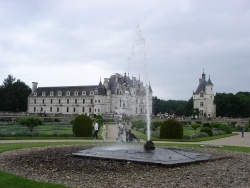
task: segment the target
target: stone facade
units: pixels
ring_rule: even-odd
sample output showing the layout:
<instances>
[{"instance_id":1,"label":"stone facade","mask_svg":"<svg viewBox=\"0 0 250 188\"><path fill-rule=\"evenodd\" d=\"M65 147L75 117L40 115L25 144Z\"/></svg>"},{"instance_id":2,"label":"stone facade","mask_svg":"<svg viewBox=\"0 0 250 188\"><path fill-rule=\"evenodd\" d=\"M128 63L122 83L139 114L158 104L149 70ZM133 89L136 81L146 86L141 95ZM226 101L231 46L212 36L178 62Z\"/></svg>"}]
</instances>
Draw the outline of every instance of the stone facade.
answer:
<instances>
[{"instance_id":1,"label":"stone facade","mask_svg":"<svg viewBox=\"0 0 250 188\"><path fill-rule=\"evenodd\" d=\"M109 78L105 78L103 83L100 81L98 85L84 86L74 86L52 87L38 87L38 82L33 82L32 88L32 92L28 98L28 114L62 115L87 114L93 115L94 114L112 115L116 114L137 115L143 115L147 113L147 105L151 115L152 111L152 90L150 84L148 86L144 86L142 82L134 77L130 78L125 72L124 76L117 73L113 75ZM146 100L146 96L148 96L148 100Z\"/></svg>"},{"instance_id":2,"label":"stone facade","mask_svg":"<svg viewBox=\"0 0 250 188\"><path fill-rule=\"evenodd\" d=\"M195 109L199 109L200 114L199 115L203 117L213 118L216 117L216 105L214 104L214 100L213 83L211 82L210 75L208 80L206 80L206 76L204 72L203 71L202 78L199 79L199 84L197 89L194 93L193 91L193 108Z\"/></svg>"}]
</instances>

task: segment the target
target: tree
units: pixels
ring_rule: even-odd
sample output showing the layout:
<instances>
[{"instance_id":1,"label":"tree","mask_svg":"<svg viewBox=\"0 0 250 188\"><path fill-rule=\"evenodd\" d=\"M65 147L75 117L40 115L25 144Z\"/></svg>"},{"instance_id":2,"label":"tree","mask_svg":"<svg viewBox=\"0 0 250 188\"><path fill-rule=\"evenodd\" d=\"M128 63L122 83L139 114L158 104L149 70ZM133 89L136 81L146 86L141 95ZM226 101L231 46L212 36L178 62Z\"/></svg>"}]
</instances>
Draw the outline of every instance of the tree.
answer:
<instances>
[{"instance_id":1,"label":"tree","mask_svg":"<svg viewBox=\"0 0 250 188\"><path fill-rule=\"evenodd\" d=\"M195 134L197 129L199 126L200 128L200 124L196 123L192 123L194 124L191 124L191 127L195 130Z\"/></svg>"},{"instance_id":2,"label":"tree","mask_svg":"<svg viewBox=\"0 0 250 188\"><path fill-rule=\"evenodd\" d=\"M154 115L157 115L159 113L167 113L172 115L173 114L178 116L182 115L186 115L186 110L187 101L181 100L170 100L166 101L161 99L156 98L158 97L153 97L153 110L152 110Z\"/></svg>"},{"instance_id":3,"label":"tree","mask_svg":"<svg viewBox=\"0 0 250 188\"><path fill-rule=\"evenodd\" d=\"M20 124L24 126L28 127L29 130L32 134L34 127L35 127L39 125L42 125L43 123L41 119L39 118L29 117L31 118L21 118L19 121Z\"/></svg>"},{"instance_id":4,"label":"tree","mask_svg":"<svg viewBox=\"0 0 250 188\"><path fill-rule=\"evenodd\" d=\"M215 100L217 115L217 116L226 117L245 117L245 118L250 116L250 93L248 92L239 92L235 94L235 95L231 93L216 93Z\"/></svg>"},{"instance_id":5,"label":"tree","mask_svg":"<svg viewBox=\"0 0 250 188\"><path fill-rule=\"evenodd\" d=\"M7 75L9 76L5 79L4 80L3 84L0 88L0 111L11 111L15 112L20 111L25 111L27 110L28 96L29 96L31 92L31 88L25 84L25 83L18 79L17 81L12 75Z\"/></svg>"}]
</instances>

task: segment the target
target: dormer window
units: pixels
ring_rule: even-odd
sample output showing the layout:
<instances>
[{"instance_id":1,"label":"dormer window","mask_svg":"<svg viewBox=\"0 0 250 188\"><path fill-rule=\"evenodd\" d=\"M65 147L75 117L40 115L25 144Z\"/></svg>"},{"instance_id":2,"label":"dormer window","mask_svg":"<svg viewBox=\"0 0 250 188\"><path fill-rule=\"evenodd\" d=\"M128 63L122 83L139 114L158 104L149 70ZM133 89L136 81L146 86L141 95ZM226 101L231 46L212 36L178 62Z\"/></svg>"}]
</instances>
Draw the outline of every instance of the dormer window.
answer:
<instances>
[{"instance_id":1,"label":"dormer window","mask_svg":"<svg viewBox=\"0 0 250 188\"><path fill-rule=\"evenodd\" d=\"M58 93L58 96L62 96L62 92L60 90Z\"/></svg>"},{"instance_id":2,"label":"dormer window","mask_svg":"<svg viewBox=\"0 0 250 188\"><path fill-rule=\"evenodd\" d=\"M37 93L35 91L34 96L37 96Z\"/></svg>"},{"instance_id":3,"label":"dormer window","mask_svg":"<svg viewBox=\"0 0 250 188\"><path fill-rule=\"evenodd\" d=\"M94 95L94 92L92 91L90 91L90 95Z\"/></svg>"},{"instance_id":4,"label":"dormer window","mask_svg":"<svg viewBox=\"0 0 250 188\"><path fill-rule=\"evenodd\" d=\"M200 93L200 97L204 97L204 93Z\"/></svg>"},{"instance_id":5,"label":"dormer window","mask_svg":"<svg viewBox=\"0 0 250 188\"><path fill-rule=\"evenodd\" d=\"M46 92L44 90L42 93L42 96L46 96Z\"/></svg>"},{"instance_id":6,"label":"dormer window","mask_svg":"<svg viewBox=\"0 0 250 188\"><path fill-rule=\"evenodd\" d=\"M67 93L67 96L70 96L70 91L67 91L66 95Z\"/></svg>"},{"instance_id":7,"label":"dormer window","mask_svg":"<svg viewBox=\"0 0 250 188\"><path fill-rule=\"evenodd\" d=\"M78 91L75 91L74 94L76 96L78 96Z\"/></svg>"},{"instance_id":8,"label":"dormer window","mask_svg":"<svg viewBox=\"0 0 250 188\"><path fill-rule=\"evenodd\" d=\"M86 95L86 91L82 91L82 95Z\"/></svg>"},{"instance_id":9,"label":"dormer window","mask_svg":"<svg viewBox=\"0 0 250 188\"><path fill-rule=\"evenodd\" d=\"M98 94L98 91L96 89L95 94Z\"/></svg>"},{"instance_id":10,"label":"dormer window","mask_svg":"<svg viewBox=\"0 0 250 188\"><path fill-rule=\"evenodd\" d=\"M54 96L54 92L52 90L50 93L50 96Z\"/></svg>"}]
</instances>

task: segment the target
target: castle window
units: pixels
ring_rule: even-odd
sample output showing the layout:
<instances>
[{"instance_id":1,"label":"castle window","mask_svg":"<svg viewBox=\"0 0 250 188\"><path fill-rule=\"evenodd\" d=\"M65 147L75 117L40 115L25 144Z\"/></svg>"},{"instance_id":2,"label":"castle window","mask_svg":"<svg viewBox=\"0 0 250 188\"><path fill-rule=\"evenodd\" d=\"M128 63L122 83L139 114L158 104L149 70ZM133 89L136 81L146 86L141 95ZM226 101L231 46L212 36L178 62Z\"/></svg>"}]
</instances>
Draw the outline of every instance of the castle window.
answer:
<instances>
[{"instance_id":1,"label":"castle window","mask_svg":"<svg viewBox=\"0 0 250 188\"><path fill-rule=\"evenodd\" d=\"M204 102L200 102L200 107L204 107Z\"/></svg>"},{"instance_id":2,"label":"castle window","mask_svg":"<svg viewBox=\"0 0 250 188\"><path fill-rule=\"evenodd\" d=\"M85 99L83 99L83 105L85 103Z\"/></svg>"},{"instance_id":3,"label":"castle window","mask_svg":"<svg viewBox=\"0 0 250 188\"><path fill-rule=\"evenodd\" d=\"M76 110L74 106L73 111L74 113Z\"/></svg>"},{"instance_id":4,"label":"castle window","mask_svg":"<svg viewBox=\"0 0 250 188\"><path fill-rule=\"evenodd\" d=\"M70 96L70 91L67 91L67 96Z\"/></svg>"},{"instance_id":5,"label":"castle window","mask_svg":"<svg viewBox=\"0 0 250 188\"><path fill-rule=\"evenodd\" d=\"M85 110L83 106L82 108L82 112L86 111Z\"/></svg>"},{"instance_id":6,"label":"castle window","mask_svg":"<svg viewBox=\"0 0 250 188\"><path fill-rule=\"evenodd\" d=\"M75 99L75 104L77 104L77 99Z\"/></svg>"},{"instance_id":7,"label":"castle window","mask_svg":"<svg viewBox=\"0 0 250 188\"><path fill-rule=\"evenodd\" d=\"M200 97L204 97L204 93L200 93Z\"/></svg>"},{"instance_id":8,"label":"castle window","mask_svg":"<svg viewBox=\"0 0 250 188\"><path fill-rule=\"evenodd\" d=\"M59 107L57 107L57 112L59 112Z\"/></svg>"},{"instance_id":9,"label":"castle window","mask_svg":"<svg viewBox=\"0 0 250 188\"><path fill-rule=\"evenodd\" d=\"M59 105L61 103L61 99L59 99L58 101Z\"/></svg>"},{"instance_id":10,"label":"castle window","mask_svg":"<svg viewBox=\"0 0 250 188\"><path fill-rule=\"evenodd\" d=\"M93 104L93 99L91 99L91 104Z\"/></svg>"},{"instance_id":11,"label":"castle window","mask_svg":"<svg viewBox=\"0 0 250 188\"><path fill-rule=\"evenodd\" d=\"M98 103L100 103L100 100L98 100Z\"/></svg>"},{"instance_id":12,"label":"castle window","mask_svg":"<svg viewBox=\"0 0 250 188\"><path fill-rule=\"evenodd\" d=\"M36 104L36 99L34 99L34 104Z\"/></svg>"},{"instance_id":13,"label":"castle window","mask_svg":"<svg viewBox=\"0 0 250 188\"><path fill-rule=\"evenodd\" d=\"M95 91L95 94L98 94L98 91Z\"/></svg>"},{"instance_id":14,"label":"castle window","mask_svg":"<svg viewBox=\"0 0 250 188\"><path fill-rule=\"evenodd\" d=\"M91 108L89 108L89 112L91 113Z\"/></svg>"},{"instance_id":15,"label":"castle window","mask_svg":"<svg viewBox=\"0 0 250 188\"><path fill-rule=\"evenodd\" d=\"M51 99L51 105L53 103L53 99Z\"/></svg>"},{"instance_id":16,"label":"castle window","mask_svg":"<svg viewBox=\"0 0 250 188\"><path fill-rule=\"evenodd\" d=\"M69 112L69 107L67 107L67 112Z\"/></svg>"},{"instance_id":17,"label":"castle window","mask_svg":"<svg viewBox=\"0 0 250 188\"><path fill-rule=\"evenodd\" d=\"M204 116L204 113L202 109L200 112L201 117L202 116Z\"/></svg>"},{"instance_id":18,"label":"castle window","mask_svg":"<svg viewBox=\"0 0 250 188\"><path fill-rule=\"evenodd\" d=\"M45 102L44 98L42 101L43 105Z\"/></svg>"},{"instance_id":19,"label":"castle window","mask_svg":"<svg viewBox=\"0 0 250 188\"><path fill-rule=\"evenodd\" d=\"M34 96L37 96L37 93L35 91Z\"/></svg>"},{"instance_id":20,"label":"castle window","mask_svg":"<svg viewBox=\"0 0 250 188\"><path fill-rule=\"evenodd\" d=\"M50 107L50 112L52 112L52 107Z\"/></svg>"},{"instance_id":21,"label":"castle window","mask_svg":"<svg viewBox=\"0 0 250 188\"><path fill-rule=\"evenodd\" d=\"M86 95L86 91L82 91L82 95Z\"/></svg>"},{"instance_id":22,"label":"castle window","mask_svg":"<svg viewBox=\"0 0 250 188\"><path fill-rule=\"evenodd\" d=\"M36 112L36 107L34 107L34 112Z\"/></svg>"},{"instance_id":23,"label":"castle window","mask_svg":"<svg viewBox=\"0 0 250 188\"><path fill-rule=\"evenodd\" d=\"M54 94L54 92L52 90L50 93L50 96L53 96Z\"/></svg>"},{"instance_id":24,"label":"castle window","mask_svg":"<svg viewBox=\"0 0 250 188\"><path fill-rule=\"evenodd\" d=\"M67 99L67 104L69 104L69 99Z\"/></svg>"},{"instance_id":25,"label":"castle window","mask_svg":"<svg viewBox=\"0 0 250 188\"><path fill-rule=\"evenodd\" d=\"M90 95L94 95L94 92L92 91L91 90Z\"/></svg>"},{"instance_id":26,"label":"castle window","mask_svg":"<svg viewBox=\"0 0 250 188\"><path fill-rule=\"evenodd\" d=\"M44 90L42 93L42 96L46 96L46 92Z\"/></svg>"},{"instance_id":27,"label":"castle window","mask_svg":"<svg viewBox=\"0 0 250 188\"><path fill-rule=\"evenodd\" d=\"M62 96L62 92L60 90L58 93L58 96Z\"/></svg>"},{"instance_id":28,"label":"castle window","mask_svg":"<svg viewBox=\"0 0 250 188\"><path fill-rule=\"evenodd\" d=\"M74 93L75 96L78 96L78 92L76 90Z\"/></svg>"}]
</instances>

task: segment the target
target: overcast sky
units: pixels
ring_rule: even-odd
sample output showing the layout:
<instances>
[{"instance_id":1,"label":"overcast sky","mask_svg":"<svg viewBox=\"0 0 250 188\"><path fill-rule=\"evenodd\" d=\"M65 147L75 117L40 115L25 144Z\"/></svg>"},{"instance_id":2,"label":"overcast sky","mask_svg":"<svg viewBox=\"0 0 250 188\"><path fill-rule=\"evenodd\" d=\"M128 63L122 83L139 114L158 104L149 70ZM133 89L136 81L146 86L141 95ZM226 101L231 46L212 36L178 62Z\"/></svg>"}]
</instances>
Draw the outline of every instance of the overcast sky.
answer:
<instances>
[{"instance_id":1,"label":"overcast sky","mask_svg":"<svg viewBox=\"0 0 250 188\"><path fill-rule=\"evenodd\" d=\"M250 91L250 0L244 0L132 0L23 0L0 0L0 85L9 74L31 86L33 81L38 82L38 87L53 86L96 85L102 80L115 73L123 74L127 72L131 76L139 76L146 74L153 91L153 96L166 100L188 100L192 95L193 91L197 89L203 68L207 79L210 75L216 93L236 93L240 91ZM136 30L138 24L144 38L146 58L145 62L147 69L139 68L135 62L131 62L132 47L136 40Z\"/></svg>"}]
</instances>

